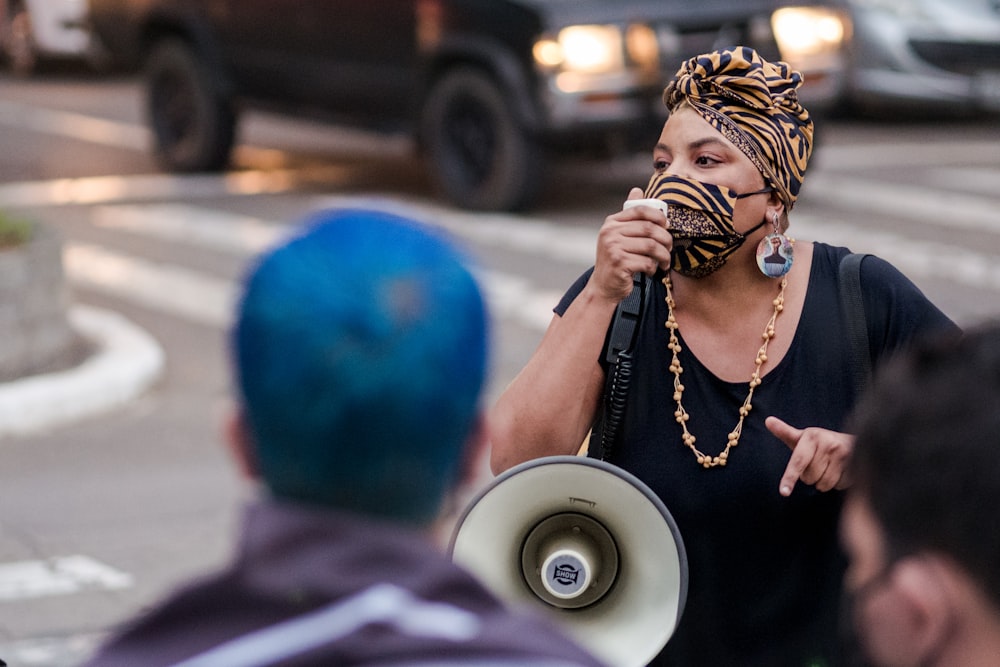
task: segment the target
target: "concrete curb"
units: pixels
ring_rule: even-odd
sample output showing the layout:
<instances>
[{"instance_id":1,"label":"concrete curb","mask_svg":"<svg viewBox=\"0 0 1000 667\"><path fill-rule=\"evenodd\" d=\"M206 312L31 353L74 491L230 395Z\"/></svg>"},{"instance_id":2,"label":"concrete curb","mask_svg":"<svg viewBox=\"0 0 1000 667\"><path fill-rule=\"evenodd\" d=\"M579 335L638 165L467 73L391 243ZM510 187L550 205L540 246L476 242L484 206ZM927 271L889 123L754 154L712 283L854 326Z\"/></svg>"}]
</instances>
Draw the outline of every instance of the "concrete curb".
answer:
<instances>
[{"instance_id":1,"label":"concrete curb","mask_svg":"<svg viewBox=\"0 0 1000 667\"><path fill-rule=\"evenodd\" d=\"M81 364L65 371L28 377L0 385L0 438L32 434L66 425L79 419L109 411L124 404L139 395L161 377L165 366L165 355L160 345L146 332L117 313L76 304L68 310L70 325L83 337L96 346L97 350Z\"/></svg>"}]
</instances>

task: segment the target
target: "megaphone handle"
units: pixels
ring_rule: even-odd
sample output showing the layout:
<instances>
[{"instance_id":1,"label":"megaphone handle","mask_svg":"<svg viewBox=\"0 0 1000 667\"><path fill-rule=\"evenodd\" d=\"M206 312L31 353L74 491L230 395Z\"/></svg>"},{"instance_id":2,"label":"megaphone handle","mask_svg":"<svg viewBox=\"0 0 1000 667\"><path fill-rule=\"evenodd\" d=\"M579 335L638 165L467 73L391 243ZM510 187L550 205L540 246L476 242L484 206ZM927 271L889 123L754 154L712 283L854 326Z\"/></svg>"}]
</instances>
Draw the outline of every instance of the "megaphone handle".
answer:
<instances>
[{"instance_id":1,"label":"megaphone handle","mask_svg":"<svg viewBox=\"0 0 1000 667\"><path fill-rule=\"evenodd\" d=\"M605 410L604 421L600 436L600 459L606 459L612 450L619 431L626 407L628 393L632 376L632 356L630 352L624 352L619 355L618 360L611 372L612 374L605 399Z\"/></svg>"},{"instance_id":2,"label":"megaphone handle","mask_svg":"<svg viewBox=\"0 0 1000 667\"><path fill-rule=\"evenodd\" d=\"M615 443L625 411L629 386L632 374L633 353L639 326L646 311L652 290L651 279L643 273L635 273L633 277L633 290L617 307L609 330L606 357L608 364L608 377L598 417L592 430L591 443L588 454L592 458L606 460ZM595 447L593 443L595 434L599 436Z\"/></svg>"}]
</instances>

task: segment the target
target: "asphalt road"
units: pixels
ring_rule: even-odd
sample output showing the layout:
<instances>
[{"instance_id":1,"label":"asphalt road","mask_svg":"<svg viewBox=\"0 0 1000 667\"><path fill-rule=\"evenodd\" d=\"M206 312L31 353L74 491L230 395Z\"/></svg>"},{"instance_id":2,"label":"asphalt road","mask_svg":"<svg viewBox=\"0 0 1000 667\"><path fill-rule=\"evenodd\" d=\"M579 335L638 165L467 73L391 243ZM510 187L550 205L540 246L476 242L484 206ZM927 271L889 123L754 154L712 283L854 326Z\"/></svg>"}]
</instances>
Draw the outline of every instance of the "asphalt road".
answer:
<instances>
[{"instance_id":1,"label":"asphalt road","mask_svg":"<svg viewBox=\"0 0 1000 667\"><path fill-rule=\"evenodd\" d=\"M489 397L495 396L531 354L564 287L592 262L594 235L604 216L618 209L630 186L646 182L651 159L643 154L609 161L567 160L551 166L540 205L524 216L473 214L455 210L434 196L407 140L256 115L246 118L234 170L225 175L177 177L160 174L148 155L138 93L132 82L85 75L59 75L28 81L0 78L0 206L37 218L59 230L65 241L65 265L74 303L121 315L160 344L167 360L154 385L122 407L63 426L26 435L0 437L0 658L15 666L63 667L76 664L109 627L145 607L182 579L220 563L228 553L240 500L249 490L233 472L217 437L218 421L229 404L226 331L240 276L254 255L288 231L290 224L317 208L350 204L398 209L452 230L476 254L495 317L496 348ZM995 120L959 121L938 119L892 123L838 122L821 128L821 143L792 219L792 235L823 240L882 255L906 273L953 318L967 325L998 315L1000 304L1000 129Z\"/></svg>"}]
</instances>

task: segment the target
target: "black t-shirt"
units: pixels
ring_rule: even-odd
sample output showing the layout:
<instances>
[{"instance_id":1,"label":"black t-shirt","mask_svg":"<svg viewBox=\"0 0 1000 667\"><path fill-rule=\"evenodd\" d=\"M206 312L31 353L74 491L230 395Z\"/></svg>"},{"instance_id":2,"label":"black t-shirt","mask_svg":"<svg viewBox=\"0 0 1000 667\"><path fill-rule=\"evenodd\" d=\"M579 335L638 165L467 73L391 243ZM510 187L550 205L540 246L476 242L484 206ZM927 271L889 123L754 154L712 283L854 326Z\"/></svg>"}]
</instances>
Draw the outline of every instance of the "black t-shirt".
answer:
<instances>
[{"instance_id":1,"label":"black t-shirt","mask_svg":"<svg viewBox=\"0 0 1000 667\"><path fill-rule=\"evenodd\" d=\"M839 260L850 251L816 243L803 311L790 348L754 392L751 413L744 423L739 444L730 451L728 466L704 469L681 439L681 428L676 422L666 320L665 287L653 280L654 291L638 334L631 388L619 443L609 460L639 477L662 499L676 521L687 551L690 580L685 609L678 629L654 665L694 665L785 666L838 664L838 617L844 560L838 544L837 525L842 493L822 493L800 482L788 499L778 494L779 481L790 457L790 449L764 428L765 417L775 415L793 426L842 430L855 399L847 330L840 314L837 279ZM918 334L956 326L895 268L875 256L862 263L861 280L872 358L876 364ZM753 359L747 359L747 381L722 382L691 354L679 329L687 426L701 452L715 456L723 450L747 393ZM555 310L561 315L589 279L589 270L572 286Z\"/></svg>"}]
</instances>

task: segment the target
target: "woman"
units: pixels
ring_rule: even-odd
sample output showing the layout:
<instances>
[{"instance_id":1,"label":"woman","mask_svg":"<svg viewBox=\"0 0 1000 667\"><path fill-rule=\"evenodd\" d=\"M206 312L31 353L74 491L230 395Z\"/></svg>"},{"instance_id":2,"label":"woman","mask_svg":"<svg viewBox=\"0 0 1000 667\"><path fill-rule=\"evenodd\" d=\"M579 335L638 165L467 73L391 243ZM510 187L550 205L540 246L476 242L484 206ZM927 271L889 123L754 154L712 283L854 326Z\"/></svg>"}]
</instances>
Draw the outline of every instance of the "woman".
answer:
<instances>
[{"instance_id":1,"label":"woman","mask_svg":"<svg viewBox=\"0 0 1000 667\"><path fill-rule=\"evenodd\" d=\"M739 47L695 57L683 65L663 95L670 114L653 152L654 173L646 193L634 187L628 199L654 196L670 203L670 220L657 208L638 205L607 217L598 235L595 265L568 290L536 352L493 409L492 469L497 473L530 458L575 453L591 428L604 386L605 370L599 361L613 311L631 289L634 272L656 275L652 299L638 331L631 391L619 441L608 459L641 478L662 498L677 522L687 550L690 576L687 604L678 629L654 665L837 665L837 620L843 562L836 527L853 438L840 430L855 399L847 331L838 314L838 266L847 250L815 242L792 242L784 234L812 150L813 123L796 96L802 79L784 63L766 63L754 50ZM872 358L875 362L922 332L955 326L899 272L873 256L864 262L861 274ZM792 260L776 270L762 260L780 246Z\"/></svg>"}]
</instances>

